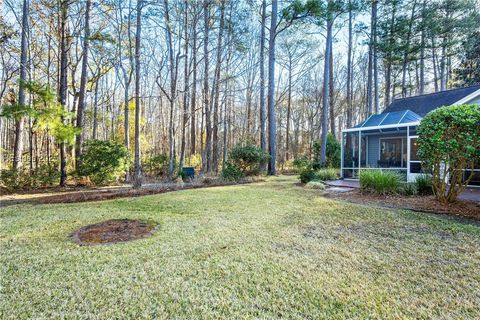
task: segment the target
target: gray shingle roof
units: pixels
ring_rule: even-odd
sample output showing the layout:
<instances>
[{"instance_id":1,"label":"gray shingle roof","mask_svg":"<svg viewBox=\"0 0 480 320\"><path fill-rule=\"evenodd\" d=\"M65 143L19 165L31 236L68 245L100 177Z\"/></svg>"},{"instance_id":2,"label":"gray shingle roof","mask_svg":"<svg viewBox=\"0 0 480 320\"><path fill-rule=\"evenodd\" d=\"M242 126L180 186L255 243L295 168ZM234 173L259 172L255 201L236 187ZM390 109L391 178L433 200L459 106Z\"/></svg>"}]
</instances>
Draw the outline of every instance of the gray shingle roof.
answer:
<instances>
[{"instance_id":1,"label":"gray shingle roof","mask_svg":"<svg viewBox=\"0 0 480 320\"><path fill-rule=\"evenodd\" d=\"M480 89L480 84L462 88L460 88L447 90L434 93L427 94L394 100L383 112L384 113L394 112L406 110L410 110L422 117L423 117L429 112L441 106L447 106L452 104Z\"/></svg>"}]
</instances>

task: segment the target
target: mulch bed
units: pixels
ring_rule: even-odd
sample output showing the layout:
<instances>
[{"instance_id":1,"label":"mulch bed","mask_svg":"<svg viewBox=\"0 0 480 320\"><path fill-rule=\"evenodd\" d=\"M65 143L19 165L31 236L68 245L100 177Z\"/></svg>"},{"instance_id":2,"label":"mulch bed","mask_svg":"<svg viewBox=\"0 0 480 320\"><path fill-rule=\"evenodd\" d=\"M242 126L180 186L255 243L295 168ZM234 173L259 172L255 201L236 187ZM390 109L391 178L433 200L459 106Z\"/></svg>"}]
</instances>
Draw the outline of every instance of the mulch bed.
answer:
<instances>
[{"instance_id":1,"label":"mulch bed","mask_svg":"<svg viewBox=\"0 0 480 320\"><path fill-rule=\"evenodd\" d=\"M112 219L114 220L109 220L99 223L85 226L75 231L72 235L73 241L80 245L90 245L107 244L130 241L146 237L152 234L156 229L158 225L137 220L121 219Z\"/></svg>"},{"instance_id":2,"label":"mulch bed","mask_svg":"<svg viewBox=\"0 0 480 320\"><path fill-rule=\"evenodd\" d=\"M121 198L136 197L148 195L159 194L168 192L193 189L234 185L247 184L262 181L264 180L258 179L258 180L235 182L215 182L200 184L169 185L168 187L161 187L134 189L130 188L99 190L85 189L78 189L67 193L50 195L46 194L40 197L25 199L20 199L4 200L0 206L0 207L5 206L25 203L34 204L45 204L68 203L91 202Z\"/></svg>"},{"instance_id":3,"label":"mulch bed","mask_svg":"<svg viewBox=\"0 0 480 320\"><path fill-rule=\"evenodd\" d=\"M325 196L354 203L357 203L365 205L371 205L381 207L404 209L423 212L443 214L472 218L476 220L480 220L480 202L458 200L455 204L443 205L435 200L434 196L410 196L392 195L384 196L372 194L362 193L357 189L350 191L341 193L331 192L327 192Z\"/></svg>"}]
</instances>

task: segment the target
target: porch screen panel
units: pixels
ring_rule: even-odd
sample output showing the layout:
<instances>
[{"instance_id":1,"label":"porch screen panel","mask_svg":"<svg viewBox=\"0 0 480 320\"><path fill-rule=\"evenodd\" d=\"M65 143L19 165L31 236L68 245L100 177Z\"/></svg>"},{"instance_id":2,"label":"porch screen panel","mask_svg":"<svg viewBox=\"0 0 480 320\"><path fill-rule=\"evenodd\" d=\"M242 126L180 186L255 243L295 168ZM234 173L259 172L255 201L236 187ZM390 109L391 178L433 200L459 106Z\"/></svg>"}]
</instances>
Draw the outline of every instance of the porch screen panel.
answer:
<instances>
[{"instance_id":1,"label":"porch screen panel","mask_svg":"<svg viewBox=\"0 0 480 320\"><path fill-rule=\"evenodd\" d=\"M344 146L343 161L343 168L358 168L359 164L359 155L358 136L359 132L345 132L343 139Z\"/></svg>"}]
</instances>

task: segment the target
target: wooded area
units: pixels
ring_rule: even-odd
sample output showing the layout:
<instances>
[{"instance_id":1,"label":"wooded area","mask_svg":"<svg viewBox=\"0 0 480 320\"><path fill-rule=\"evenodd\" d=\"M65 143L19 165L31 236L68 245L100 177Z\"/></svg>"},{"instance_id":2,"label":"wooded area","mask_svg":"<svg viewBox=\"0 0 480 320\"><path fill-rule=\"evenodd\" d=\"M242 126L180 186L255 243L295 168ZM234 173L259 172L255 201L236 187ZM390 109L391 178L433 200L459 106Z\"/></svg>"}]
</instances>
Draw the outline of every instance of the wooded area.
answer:
<instances>
[{"instance_id":1,"label":"wooded area","mask_svg":"<svg viewBox=\"0 0 480 320\"><path fill-rule=\"evenodd\" d=\"M112 140L123 144L131 154L133 181L137 187L141 185L142 165L147 159L161 154L168 157L168 175L171 179L186 165L197 167L206 174L217 174L227 161L229 149L239 143L252 142L269 153L268 174L290 168L294 158L311 157L313 141L320 140L322 148L321 163L326 161L325 153L328 132L340 139L340 131L382 110L394 99L480 83L480 2L476 0L295 0L289 1L235 0L108 0L104 1L38 0L4 0L0 7L0 152L0 169L34 169L45 163L54 164L61 171L60 185L65 185L68 175L79 167L84 142L92 139Z\"/></svg>"}]
</instances>

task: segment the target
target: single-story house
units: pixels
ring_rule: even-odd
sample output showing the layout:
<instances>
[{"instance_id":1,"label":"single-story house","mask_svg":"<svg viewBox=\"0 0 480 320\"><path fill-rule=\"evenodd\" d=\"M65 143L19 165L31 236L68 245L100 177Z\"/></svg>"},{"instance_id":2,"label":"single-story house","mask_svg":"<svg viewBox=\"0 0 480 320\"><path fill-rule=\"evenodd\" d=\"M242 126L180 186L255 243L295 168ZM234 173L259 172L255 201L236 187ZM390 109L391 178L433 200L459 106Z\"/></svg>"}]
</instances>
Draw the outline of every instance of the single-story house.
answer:
<instances>
[{"instance_id":1,"label":"single-story house","mask_svg":"<svg viewBox=\"0 0 480 320\"><path fill-rule=\"evenodd\" d=\"M420 160L417 155L417 145L416 141L418 137L416 129L423 117L429 112L442 106L465 104L480 104L480 84L472 86L394 100L381 114L373 114L364 121L353 127L342 131L341 174L344 179L357 179L360 171L364 169L371 169L394 170L400 173L409 181L414 181L416 176L423 173ZM480 159L475 170L475 175L470 184L480 186ZM468 171L465 176L472 172Z\"/></svg>"}]
</instances>

